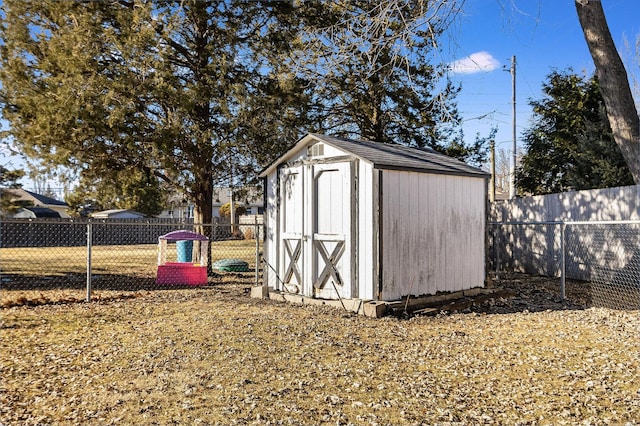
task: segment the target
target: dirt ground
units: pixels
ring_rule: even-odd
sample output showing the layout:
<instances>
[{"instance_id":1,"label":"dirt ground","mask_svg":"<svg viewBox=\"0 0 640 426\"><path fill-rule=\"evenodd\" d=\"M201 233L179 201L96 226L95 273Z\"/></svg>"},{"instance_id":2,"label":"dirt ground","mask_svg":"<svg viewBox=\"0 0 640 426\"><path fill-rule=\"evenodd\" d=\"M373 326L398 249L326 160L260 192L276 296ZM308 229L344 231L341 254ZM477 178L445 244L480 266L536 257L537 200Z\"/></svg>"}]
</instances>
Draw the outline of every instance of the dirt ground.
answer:
<instances>
[{"instance_id":1,"label":"dirt ground","mask_svg":"<svg viewBox=\"0 0 640 426\"><path fill-rule=\"evenodd\" d=\"M104 295L89 303L48 303L45 295L38 303L8 304L0 310L0 425L88 424L337 425L597 424L640 425L640 312L590 307L588 284L576 282L567 283L567 303L560 300L557 280L513 274L494 284L505 291L457 310L444 307L437 315L372 319L325 307L299 306L248 298L250 283L220 282L205 289L183 289Z\"/></svg>"}]
</instances>

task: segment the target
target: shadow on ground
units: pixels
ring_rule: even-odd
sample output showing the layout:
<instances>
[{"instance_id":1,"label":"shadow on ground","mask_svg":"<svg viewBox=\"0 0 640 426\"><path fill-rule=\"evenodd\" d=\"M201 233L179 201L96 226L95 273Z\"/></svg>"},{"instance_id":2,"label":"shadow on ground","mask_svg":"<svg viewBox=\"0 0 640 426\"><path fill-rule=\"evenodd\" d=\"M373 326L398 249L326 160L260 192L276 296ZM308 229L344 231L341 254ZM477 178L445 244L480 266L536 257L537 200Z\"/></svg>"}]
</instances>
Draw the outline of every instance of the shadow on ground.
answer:
<instances>
[{"instance_id":1,"label":"shadow on ground","mask_svg":"<svg viewBox=\"0 0 640 426\"><path fill-rule=\"evenodd\" d=\"M85 274L70 273L62 275L40 276L33 276L13 274L3 274L1 278L0 291L0 307L6 308L16 306L35 306L47 304L73 303L87 301L87 278ZM166 285L155 284L155 277L146 277L112 274L93 274L91 282L91 299L104 301L140 297L143 293L173 290L193 290L194 292L207 289L224 293L229 291L227 284L233 283L235 289L239 283L242 295L248 293L255 280L255 275L251 273L244 273L232 272L220 274L214 273L208 276L208 284L199 286L178 284Z\"/></svg>"}]
</instances>

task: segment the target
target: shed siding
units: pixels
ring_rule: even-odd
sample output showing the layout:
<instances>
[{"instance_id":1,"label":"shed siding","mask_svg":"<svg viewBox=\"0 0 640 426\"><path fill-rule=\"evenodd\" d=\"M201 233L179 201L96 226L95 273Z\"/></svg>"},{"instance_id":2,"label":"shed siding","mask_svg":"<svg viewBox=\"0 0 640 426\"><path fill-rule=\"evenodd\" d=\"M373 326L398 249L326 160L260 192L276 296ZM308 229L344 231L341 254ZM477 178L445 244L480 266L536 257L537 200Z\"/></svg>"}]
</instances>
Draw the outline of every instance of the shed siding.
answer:
<instances>
[{"instance_id":1,"label":"shed siding","mask_svg":"<svg viewBox=\"0 0 640 426\"><path fill-rule=\"evenodd\" d=\"M482 286L484 281L484 264L485 184L484 179L456 176L396 171L383 171L382 207L383 257L383 285L382 300L394 300L408 294L415 295L434 294L439 291L454 291Z\"/></svg>"},{"instance_id":2,"label":"shed siding","mask_svg":"<svg viewBox=\"0 0 640 426\"><path fill-rule=\"evenodd\" d=\"M373 169L371 164L359 160L358 164L356 200L357 209L356 234L357 245L356 249L358 284L359 286L358 297L364 299L374 299L376 295L374 292L377 287L377 281L375 278L375 265L377 258L375 254L374 245L375 241L374 216L376 209L374 206Z\"/></svg>"},{"instance_id":3,"label":"shed siding","mask_svg":"<svg viewBox=\"0 0 640 426\"><path fill-rule=\"evenodd\" d=\"M276 172L267 176L265 188L266 193L265 228L264 252L263 257L265 261L264 270L264 284L275 288L279 288L276 273L278 262L278 250L277 237L279 232L278 227L278 203L277 199L278 193L278 177Z\"/></svg>"},{"instance_id":4,"label":"shed siding","mask_svg":"<svg viewBox=\"0 0 640 426\"><path fill-rule=\"evenodd\" d=\"M336 157L341 156L349 154L348 153L344 151L326 144L322 144L324 145L324 157L328 158L331 157Z\"/></svg>"}]
</instances>

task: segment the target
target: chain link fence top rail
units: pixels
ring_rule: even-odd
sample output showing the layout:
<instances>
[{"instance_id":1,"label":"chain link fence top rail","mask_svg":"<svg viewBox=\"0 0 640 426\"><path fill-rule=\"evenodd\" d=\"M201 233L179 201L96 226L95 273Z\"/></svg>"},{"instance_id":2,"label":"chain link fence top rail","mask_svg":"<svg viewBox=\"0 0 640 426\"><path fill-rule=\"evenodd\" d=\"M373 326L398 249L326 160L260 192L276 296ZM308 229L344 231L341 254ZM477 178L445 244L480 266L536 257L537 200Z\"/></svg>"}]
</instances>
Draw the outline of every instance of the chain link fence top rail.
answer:
<instances>
[{"instance_id":1,"label":"chain link fence top rail","mask_svg":"<svg viewBox=\"0 0 640 426\"><path fill-rule=\"evenodd\" d=\"M14 220L1 219L0 228L0 306L12 306L16 304L34 304L81 300L106 297L118 297L140 291L188 287L178 279L173 284L158 283L157 276L159 269L159 237L172 231L183 230L198 232L209 237L210 259L205 279L207 284L214 284L223 280L241 280L251 284L257 283L260 275L261 224L244 224L241 228L232 229L230 224L215 224L197 225L186 223L123 221L78 221ZM178 258L177 242L171 240L166 246L165 257L168 262L185 261ZM193 247L194 261L197 260L198 243ZM219 265L236 265L230 268Z\"/></svg>"},{"instance_id":2,"label":"chain link fence top rail","mask_svg":"<svg viewBox=\"0 0 640 426\"><path fill-rule=\"evenodd\" d=\"M616 309L640 309L640 221L615 221L613 222L538 222L490 223L488 235L489 240L488 263L490 270L499 273L505 271L542 275L560 278L560 290L564 299L564 287L566 279L578 280L589 289L592 305Z\"/></svg>"}]
</instances>

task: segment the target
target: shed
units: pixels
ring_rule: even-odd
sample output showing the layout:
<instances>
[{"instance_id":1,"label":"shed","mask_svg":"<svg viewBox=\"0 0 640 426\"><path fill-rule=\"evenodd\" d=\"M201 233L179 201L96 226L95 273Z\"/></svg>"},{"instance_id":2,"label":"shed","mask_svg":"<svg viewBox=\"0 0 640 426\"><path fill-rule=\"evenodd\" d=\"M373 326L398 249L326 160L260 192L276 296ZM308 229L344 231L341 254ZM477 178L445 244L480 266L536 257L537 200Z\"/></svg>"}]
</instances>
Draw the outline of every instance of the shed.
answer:
<instances>
[{"instance_id":1,"label":"shed","mask_svg":"<svg viewBox=\"0 0 640 426\"><path fill-rule=\"evenodd\" d=\"M395 144L345 139L309 133L260 174L265 180L265 285L284 292L320 299L351 299L393 301L408 295L430 295L439 292L450 292L485 286L485 240L487 173L429 149L418 149Z\"/></svg>"},{"instance_id":2,"label":"shed","mask_svg":"<svg viewBox=\"0 0 640 426\"><path fill-rule=\"evenodd\" d=\"M97 219L137 219L144 218L145 214L133 210L123 209L111 209L92 213L90 216Z\"/></svg>"}]
</instances>

